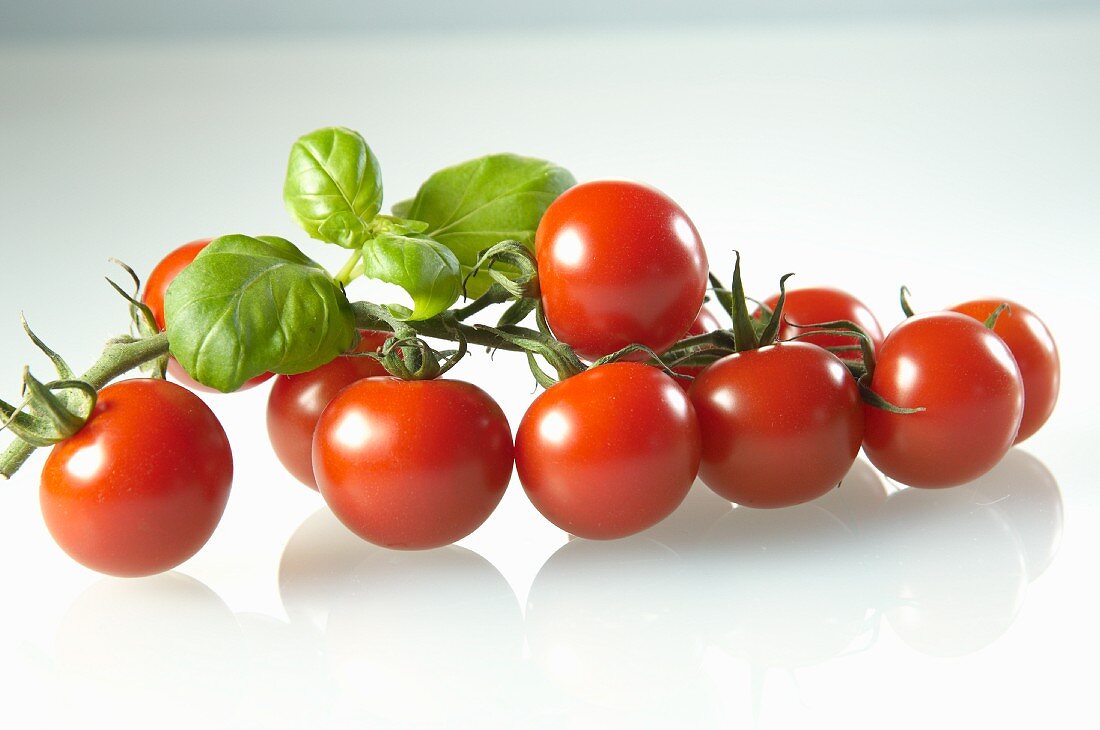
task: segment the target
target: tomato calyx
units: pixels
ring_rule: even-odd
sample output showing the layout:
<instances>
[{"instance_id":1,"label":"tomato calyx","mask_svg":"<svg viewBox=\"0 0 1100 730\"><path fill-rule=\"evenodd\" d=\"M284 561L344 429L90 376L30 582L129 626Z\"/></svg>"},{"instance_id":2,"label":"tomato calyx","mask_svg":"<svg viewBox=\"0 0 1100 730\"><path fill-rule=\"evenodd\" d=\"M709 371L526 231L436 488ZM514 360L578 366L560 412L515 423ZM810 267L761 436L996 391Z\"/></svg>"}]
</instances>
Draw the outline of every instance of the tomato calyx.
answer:
<instances>
[{"instance_id":1,"label":"tomato calyx","mask_svg":"<svg viewBox=\"0 0 1100 730\"><path fill-rule=\"evenodd\" d=\"M395 336L388 339L378 353L362 353L353 356L376 358L390 374L403 380L433 380L443 375L458 363L467 352L467 342L460 337L456 350L436 351L423 340L417 337L406 337L400 338Z\"/></svg>"},{"instance_id":2,"label":"tomato calyx","mask_svg":"<svg viewBox=\"0 0 1100 730\"><path fill-rule=\"evenodd\" d=\"M865 376L870 377L874 372L876 361L874 342L868 333L856 323L848 320L839 320L803 325L784 320L788 326L807 331L795 336L790 339L800 339L820 335L829 335L850 338L858 340L856 345L824 348L834 353L859 350L861 354L861 360L849 360L844 363L854 377L858 380Z\"/></svg>"},{"instance_id":3,"label":"tomato calyx","mask_svg":"<svg viewBox=\"0 0 1100 730\"><path fill-rule=\"evenodd\" d=\"M992 331L1001 315L1006 312L1011 314L1011 306L1006 302L1001 302L990 314L984 321L983 324L986 328Z\"/></svg>"},{"instance_id":4,"label":"tomato calyx","mask_svg":"<svg viewBox=\"0 0 1100 730\"><path fill-rule=\"evenodd\" d=\"M673 370L673 366L680 363L667 364L661 355L657 354L652 348L642 344L631 344L615 352L600 358L593 362L590 368L594 368L621 361L633 355L641 353L648 356L646 363L658 367L671 377L675 379L690 381L694 379L691 375L682 374Z\"/></svg>"},{"instance_id":5,"label":"tomato calyx","mask_svg":"<svg viewBox=\"0 0 1100 730\"><path fill-rule=\"evenodd\" d=\"M76 377L66 361L39 338L28 325L25 317L21 317L24 331L34 344L51 360L58 374L58 379L43 383L31 374L29 367L23 368L23 401L16 407L0 399L0 430L8 429L20 440L33 447L46 447L67 439L81 429L95 407L98 394L94 386Z\"/></svg>"},{"instance_id":6,"label":"tomato calyx","mask_svg":"<svg viewBox=\"0 0 1100 730\"><path fill-rule=\"evenodd\" d=\"M788 320L786 324L796 328L810 330L791 339L799 339L816 335L827 335L857 338L862 356L861 360L850 360L842 361L855 379L863 401L871 406L891 413L902 414L910 414L924 411L925 407L908 408L895 405L873 390L870 385L874 374L876 360L873 340L867 332L856 323L846 320L839 320L807 325L794 324ZM835 348L825 348L831 350Z\"/></svg>"},{"instance_id":7,"label":"tomato calyx","mask_svg":"<svg viewBox=\"0 0 1100 730\"><path fill-rule=\"evenodd\" d=\"M452 311L456 320L461 321L490 306L511 302L498 320L497 327L516 326L535 310L540 294L536 261L527 247L517 240L506 240L480 252L477 260L462 282L463 297L467 296L467 286L471 279L484 271L493 282L484 293L465 306ZM503 270L496 268L497 263L509 268Z\"/></svg>"},{"instance_id":8,"label":"tomato calyx","mask_svg":"<svg viewBox=\"0 0 1100 730\"><path fill-rule=\"evenodd\" d=\"M779 296L774 308L769 308L758 302L760 317L754 317L749 311L748 305L750 301L755 301L746 296L741 278L741 259L739 251L734 251L735 263L731 286L727 289L722 288L720 280L711 273L710 278L713 285L715 294L732 319L733 352L743 352L772 345L777 341L780 327L783 322L783 309L786 297L785 283L794 273L788 273L781 277L779 283Z\"/></svg>"},{"instance_id":9,"label":"tomato calyx","mask_svg":"<svg viewBox=\"0 0 1100 730\"><path fill-rule=\"evenodd\" d=\"M992 331L1001 315L1005 313L1011 314L1011 307L1008 302L1001 302L983 321L983 325L988 329ZM907 318L914 316L914 311L909 300L911 293L907 286L900 287L900 302L903 312Z\"/></svg>"},{"instance_id":10,"label":"tomato calyx","mask_svg":"<svg viewBox=\"0 0 1100 730\"><path fill-rule=\"evenodd\" d=\"M915 313L911 305L910 298L911 292L907 286L904 285L900 287L899 298L899 303L905 317L908 318L913 317Z\"/></svg>"},{"instance_id":11,"label":"tomato calyx","mask_svg":"<svg viewBox=\"0 0 1100 730\"><path fill-rule=\"evenodd\" d=\"M161 361L168 361L168 335L157 330L150 311L111 280L111 286L130 303L131 315L139 336L123 335L108 340L99 361L78 377L65 360L36 335L23 316L22 325L29 339L51 362L58 375L56 379L43 382L34 377L26 367L23 373L23 401L17 406L0 399L0 430L9 429L17 438L0 453L0 479L8 479L24 464L36 448L48 447L71 437L81 429L95 407L98 389L130 370L151 365L162 374ZM132 276L137 287L137 277L128 266L120 264Z\"/></svg>"},{"instance_id":12,"label":"tomato calyx","mask_svg":"<svg viewBox=\"0 0 1100 730\"><path fill-rule=\"evenodd\" d=\"M384 323L395 334L388 338L378 352L355 352L357 341L348 357L367 357L378 361L390 375L403 380L433 380L445 374L467 354L468 344L463 334L457 327L452 315L440 316L442 322L457 345L453 350L437 351L418 336L417 332L407 321L394 317L386 307L364 302L359 304L362 310Z\"/></svg>"},{"instance_id":13,"label":"tomato calyx","mask_svg":"<svg viewBox=\"0 0 1100 730\"><path fill-rule=\"evenodd\" d=\"M162 331L151 308L140 297L142 281L134 269L119 259L111 257L107 260L123 269L131 279L134 289L131 295L109 277L105 277L107 282L129 305L132 328L138 338L147 338L155 336ZM140 365L141 371L154 379L166 379L169 358L168 353Z\"/></svg>"},{"instance_id":14,"label":"tomato calyx","mask_svg":"<svg viewBox=\"0 0 1100 730\"><path fill-rule=\"evenodd\" d=\"M493 281L490 291L497 287L507 293L510 298L519 299L525 297L537 299L539 295L538 273L536 260L527 247L517 240L504 240L479 253L479 257L470 271L463 279L462 285L465 296L468 282L483 270ZM515 271L503 271L494 267L500 263L510 267Z\"/></svg>"},{"instance_id":15,"label":"tomato calyx","mask_svg":"<svg viewBox=\"0 0 1100 730\"><path fill-rule=\"evenodd\" d=\"M754 323L754 317L748 313L748 299L744 293L740 270L740 254L735 252L735 265L732 284L728 292L729 296L719 298L727 302L733 323L732 333L737 353L776 344L781 324L807 331L790 339L795 340L816 335L828 335L856 339L862 355L861 361L843 361L859 387L861 398L869 405L894 413L905 414L923 411L923 408L903 408L889 402L869 388L875 365L874 342L865 330L856 323L846 320L839 320L803 325L792 322L784 318L783 311L786 298L785 282L793 275L789 273L781 277L779 284L780 292L773 310L761 305L759 324Z\"/></svg>"}]
</instances>

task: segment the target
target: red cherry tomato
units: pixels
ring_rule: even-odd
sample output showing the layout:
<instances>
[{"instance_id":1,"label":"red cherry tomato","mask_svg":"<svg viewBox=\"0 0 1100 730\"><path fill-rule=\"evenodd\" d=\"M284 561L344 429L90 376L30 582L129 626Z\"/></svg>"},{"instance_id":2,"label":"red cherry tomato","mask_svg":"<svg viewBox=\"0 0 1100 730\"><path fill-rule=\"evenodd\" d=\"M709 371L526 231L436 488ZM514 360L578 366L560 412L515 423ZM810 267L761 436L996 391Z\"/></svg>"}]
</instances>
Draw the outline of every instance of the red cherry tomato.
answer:
<instances>
[{"instance_id":1,"label":"red cherry tomato","mask_svg":"<svg viewBox=\"0 0 1100 730\"><path fill-rule=\"evenodd\" d=\"M709 333L723 328L713 313L704 306L699 312L691 326L681 339ZM674 372L695 377L705 369L703 366L681 366L673 368ZM674 379L687 393L693 381L685 379Z\"/></svg>"},{"instance_id":2,"label":"red cherry tomato","mask_svg":"<svg viewBox=\"0 0 1100 730\"><path fill-rule=\"evenodd\" d=\"M411 381L377 377L362 379L345 388L322 413L313 436L313 469L320 493L336 516L352 531L370 542L389 548L424 549L448 545L468 535L487 519L502 497L512 473L513 445L509 425L501 409L486 393L472 384L453 380Z\"/></svg>"},{"instance_id":3,"label":"red cherry tomato","mask_svg":"<svg viewBox=\"0 0 1100 730\"><path fill-rule=\"evenodd\" d=\"M618 362L599 366L562 381L540 395L531 405L516 432L516 462L519 479L535 507L554 524L573 535L593 539L624 538L654 525L673 512L684 499L697 473L700 453L699 430L691 404L681 389L659 369L638 363Z\"/></svg>"},{"instance_id":4,"label":"red cherry tomato","mask_svg":"<svg viewBox=\"0 0 1100 730\"><path fill-rule=\"evenodd\" d=\"M809 501L836 487L852 466L863 438L862 404L856 384L841 361L827 351L807 343L791 341L730 355L709 366L696 380L690 391L702 434L701 480L717 493L738 504L753 507L783 507Z\"/></svg>"},{"instance_id":5,"label":"red cherry tomato","mask_svg":"<svg viewBox=\"0 0 1100 730\"><path fill-rule=\"evenodd\" d=\"M950 309L984 322L1000 304L1007 303L1010 307L999 315L993 330L1005 343L1011 352L1020 370L1024 391L1024 409L1020 428L1014 443L1019 443L1030 437L1044 425L1054 409L1060 387L1060 360L1053 338L1045 325L1032 311L1014 302L995 299L981 299L960 304Z\"/></svg>"},{"instance_id":6,"label":"red cherry tomato","mask_svg":"<svg viewBox=\"0 0 1100 730\"><path fill-rule=\"evenodd\" d=\"M205 544L219 522L227 501L233 472L231 449L218 419L198 397L184 388L162 380L134 379L104 387L91 416L80 432L54 446L43 468L40 492L41 509L47 526L57 543L73 558L91 569L118 576L142 576L169 570L191 557Z\"/></svg>"},{"instance_id":7,"label":"red cherry tomato","mask_svg":"<svg viewBox=\"0 0 1100 730\"><path fill-rule=\"evenodd\" d=\"M847 320L859 325L869 336L877 349L883 342L882 329L870 309L855 297L841 290L827 287L817 287L790 290L785 293L783 316L785 321L780 325L778 336L779 340L787 340L809 331L788 324L808 325L839 320ZM811 335L799 339L823 348L858 345L856 338L828 335ZM857 350L834 353L839 357L848 360L860 360L862 354ZM774 294L763 303L773 311L778 302L779 294Z\"/></svg>"},{"instance_id":8,"label":"red cherry tomato","mask_svg":"<svg viewBox=\"0 0 1100 730\"><path fill-rule=\"evenodd\" d=\"M161 260L149 275L142 298L143 303L150 307L159 328L164 331L166 325L164 310L165 294L170 284L181 271L186 268L212 239L200 239L184 245L174 250ZM220 392L194 380L174 358L169 358L168 373L180 383L190 389L211 393ZM247 390L269 379L273 373L266 373L249 380L238 390Z\"/></svg>"},{"instance_id":9,"label":"red cherry tomato","mask_svg":"<svg viewBox=\"0 0 1100 730\"><path fill-rule=\"evenodd\" d=\"M1023 410L1023 385L1018 367L1006 345L998 336L972 318L950 311L915 316L903 322L886 337L878 356L870 388L892 404L906 408L923 407L923 412L900 414L869 406L865 407L866 427L864 449L870 461L891 479L914 487L944 487L958 485L980 477L998 463L1015 441Z\"/></svg>"},{"instance_id":10,"label":"red cherry tomato","mask_svg":"<svg viewBox=\"0 0 1100 730\"><path fill-rule=\"evenodd\" d=\"M388 375L385 369L378 361L370 358L342 356L312 371L295 375L280 375L275 379L268 398L267 417L268 434L276 455L287 470L299 481L317 490L312 464L312 439L317 422L324 409L343 388L365 377ZM385 332L362 331L357 352L377 351L391 335Z\"/></svg>"},{"instance_id":11,"label":"red cherry tomato","mask_svg":"<svg viewBox=\"0 0 1100 730\"><path fill-rule=\"evenodd\" d=\"M579 185L563 193L546 211L536 232L536 251L542 300L547 322L558 338L573 347L582 358L594 360L636 342L661 353L682 337L700 310L707 284L708 259L693 223L676 203L654 188L626 181L598 181Z\"/></svg>"}]
</instances>

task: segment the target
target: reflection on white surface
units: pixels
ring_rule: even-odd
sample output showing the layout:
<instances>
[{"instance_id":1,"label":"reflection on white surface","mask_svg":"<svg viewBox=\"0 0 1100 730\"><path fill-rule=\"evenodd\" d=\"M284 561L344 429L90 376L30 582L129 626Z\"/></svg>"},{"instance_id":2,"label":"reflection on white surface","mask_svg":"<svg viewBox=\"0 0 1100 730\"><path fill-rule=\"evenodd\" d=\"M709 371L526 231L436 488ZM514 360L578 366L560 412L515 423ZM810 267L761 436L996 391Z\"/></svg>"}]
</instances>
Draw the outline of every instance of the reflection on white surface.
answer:
<instances>
[{"instance_id":1,"label":"reflection on white surface","mask_svg":"<svg viewBox=\"0 0 1100 730\"><path fill-rule=\"evenodd\" d=\"M511 694L521 673L523 652L522 615L512 589L495 568L476 553L460 547L449 547L427 552L395 552L380 549L349 572L343 588L334 596L323 642L330 666L351 716L398 723L477 727Z\"/></svg>"},{"instance_id":2,"label":"reflection on white surface","mask_svg":"<svg viewBox=\"0 0 1100 730\"><path fill-rule=\"evenodd\" d=\"M356 539L325 509L308 518L289 539L279 567L280 595L289 621L254 613L237 614L202 584L178 573L141 581L102 580L76 599L57 632L53 674L76 704L66 704L74 720L87 710L134 720L170 705L169 726L184 725L216 707L245 726L292 727L319 720L452 727L544 723L579 712L594 722L708 724L720 721L724 694L748 695L758 717L773 671L794 672L872 648L886 626L916 652L937 656L961 656L990 645L1011 626L1032 580L1050 563L1061 532L1061 497L1053 477L1035 458L1016 448L999 468L972 484L953 489L888 491L874 471L861 460L838 488L813 504L779 510L735 509L697 483L678 513L643 535L617 541L569 540L546 561L533 582L523 616L510 586L490 562L461 546L425 552L386 551ZM707 674L716 656L743 667L744 687L720 687Z\"/></svg>"},{"instance_id":3,"label":"reflection on white surface","mask_svg":"<svg viewBox=\"0 0 1100 730\"><path fill-rule=\"evenodd\" d=\"M357 565L375 552L377 548L353 534L326 508L322 508L305 520L288 540L281 557L278 575L279 591L283 606L292 622L308 624L323 632L331 605L331 597L340 591L347 576Z\"/></svg>"},{"instance_id":4,"label":"reflection on white surface","mask_svg":"<svg viewBox=\"0 0 1100 730\"><path fill-rule=\"evenodd\" d=\"M1034 581L1052 562L1061 538L1063 518L1062 502L1059 488L1053 476L1043 463L1029 454L1017 448L1010 451L994 469L973 483L975 492L1008 521L1018 537L1029 579Z\"/></svg>"},{"instance_id":5,"label":"reflection on white surface","mask_svg":"<svg viewBox=\"0 0 1100 730\"><path fill-rule=\"evenodd\" d=\"M55 713L58 727L77 727L89 718L113 720L117 727L138 727L166 714L172 727L201 727L211 707L234 708L245 683L240 671L246 660L243 638L234 614L216 594L200 582L179 573L169 573L142 580L102 579L79 596L66 612L57 631L54 649L53 675L57 692L67 700L45 709Z\"/></svg>"},{"instance_id":6,"label":"reflection on white surface","mask_svg":"<svg viewBox=\"0 0 1100 730\"><path fill-rule=\"evenodd\" d=\"M470 550L455 546L422 552L392 551L372 546L349 533L326 508L309 517L288 542L280 564L280 595L292 623L300 622L313 637L339 698L339 710L345 717L385 722L477 727L487 714L500 715L502 699L514 695L523 669L523 619L512 588L489 562Z\"/></svg>"}]
</instances>

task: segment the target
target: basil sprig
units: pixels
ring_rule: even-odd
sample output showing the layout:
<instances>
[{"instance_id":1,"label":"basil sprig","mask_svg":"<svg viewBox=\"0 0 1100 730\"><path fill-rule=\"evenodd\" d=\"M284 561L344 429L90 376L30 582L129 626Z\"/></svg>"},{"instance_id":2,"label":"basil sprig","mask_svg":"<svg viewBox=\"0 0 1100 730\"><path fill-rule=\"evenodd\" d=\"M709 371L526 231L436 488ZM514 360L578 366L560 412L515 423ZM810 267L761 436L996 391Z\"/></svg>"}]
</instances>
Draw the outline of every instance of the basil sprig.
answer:
<instances>
[{"instance_id":1,"label":"basil sprig","mask_svg":"<svg viewBox=\"0 0 1100 730\"><path fill-rule=\"evenodd\" d=\"M395 204L392 216L380 215L383 191L379 163L361 135L343 127L322 128L300 138L291 149L284 189L285 203L292 216L311 237L355 251L340 279L344 284L358 274L401 286L413 299L413 308L389 305L396 318L425 319L445 310L457 299L464 277L473 270L481 252L504 240L518 240L533 251L535 231L543 214L553 200L576 182L567 170L544 160L509 154L489 155L438 171L425 181L414 198ZM487 272L479 272L467 280L467 295L478 297L493 283Z\"/></svg>"},{"instance_id":2,"label":"basil sprig","mask_svg":"<svg viewBox=\"0 0 1100 730\"><path fill-rule=\"evenodd\" d=\"M224 392L234 391L249 379L268 371L286 374L302 373L323 365L350 348L356 339L354 316L341 286L320 266L283 238L262 236L228 235L214 240L173 281L166 292L165 311L171 353L195 380Z\"/></svg>"}]
</instances>

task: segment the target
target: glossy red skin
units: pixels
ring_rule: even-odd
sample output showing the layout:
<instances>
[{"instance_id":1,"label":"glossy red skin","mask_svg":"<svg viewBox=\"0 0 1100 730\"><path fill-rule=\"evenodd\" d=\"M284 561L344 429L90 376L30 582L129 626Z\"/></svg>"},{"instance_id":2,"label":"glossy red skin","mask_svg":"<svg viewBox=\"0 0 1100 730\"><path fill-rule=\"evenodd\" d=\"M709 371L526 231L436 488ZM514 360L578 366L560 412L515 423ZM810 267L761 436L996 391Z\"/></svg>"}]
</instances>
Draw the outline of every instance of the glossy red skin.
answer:
<instances>
[{"instance_id":1,"label":"glossy red skin","mask_svg":"<svg viewBox=\"0 0 1100 730\"><path fill-rule=\"evenodd\" d=\"M314 430L322 412L343 388L363 378L388 375L385 369L378 361L370 358L342 356L312 371L295 375L280 375L276 377L268 397L267 416L268 433L274 452L286 469L297 479L313 489L317 489L312 463L312 443ZM392 334L384 332L361 331L357 352L377 351Z\"/></svg>"},{"instance_id":2,"label":"glossy red skin","mask_svg":"<svg viewBox=\"0 0 1100 730\"><path fill-rule=\"evenodd\" d=\"M712 312L704 306L700 310L691 326L681 339L704 334L722 329L721 324ZM704 370L706 366L682 366L673 368L674 372L695 377ZM689 390L693 381L685 379L676 379L675 381L685 392Z\"/></svg>"},{"instance_id":3,"label":"glossy red skin","mask_svg":"<svg viewBox=\"0 0 1100 730\"><path fill-rule=\"evenodd\" d=\"M562 381L537 397L519 425L516 440L516 461L518 476L533 505L551 522L574 536L592 539L613 539L629 536L654 525L672 513L684 499L697 473L700 453L699 429L689 400L669 376L654 367L630 362L618 362L594 368Z\"/></svg>"},{"instance_id":4,"label":"glossy red skin","mask_svg":"<svg viewBox=\"0 0 1100 730\"><path fill-rule=\"evenodd\" d=\"M357 381L343 390L322 413L313 436L313 469L321 495L337 517L358 536L380 546L401 549L427 549L450 544L470 534L485 521L499 503L511 477L514 452L510 429L504 414L490 396L472 384L454 380L404 381L389 377L373 377Z\"/></svg>"},{"instance_id":5,"label":"glossy red skin","mask_svg":"<svg viewBox=\"0 0 1100 730\"><path fill-rule=\"evenodd\" d=\"M851 321L860 326L869 336L878 350L883 340L882 329L870 309L855 297L841 290L827 287L814 287L790 290L785 294L783 316L785 321L780 326L778 339L787 340L809 331L785 323L806 325L841 320ZM829 335L809 335L798 340L817 345L822 348L859 345L858 339ZM843 359L860 360L862 356L859 351L833 353ZM778 302L779 294L774 294L763 303L773 311Z\"/></svg>"},{"instance_id":6,"label":"glossy red skin","mask_svg":"<svg viewBox=\"0 0 1100 730\"><path fill-rule=\"evenodd\" d=\"M963 303L950 309L983 322L1001 303L1009 303L1009 309L1000 313L993 330L1005 343L1013 355L1021 374L1024 391L1024 408L1020 428L1015 440L1017 444L1030 437L1042 427L1049 418L1056 404L1060 385L1060 362L1057 347L1047 327L1032 311L1017 303L1002 299L981 299Z\"/></svg>"},{"instance_id":7,"label":"glossy red skin","mask_svg":"<svg viewBox=\"0 0 1100 730\"><path fill-rule=\"evenodd\" d=\"M863 435L863 413L857 385L842 362L829 352L806 342L782 343L730 355L711 365L697 378L690 392L702 435L701 480L718 494L741 505L762 508L784 507L810 501L835 488L853 466Z\"/></svg>"},{"instance_id":8,"label":"glossy red skin","mask_svg":"<svg viewBox=\"0 0 1100 730\"><path fill-rule=\"evenodd\" d=\"M548 324L558 338L572 346L583 359L594 360L634 343L643 344L660 353L679 340L692 324L702 304L707 284L708 261L697 230L682 209L668 197L651 187L626 181L597 181L578 185L566 191L547 209L536 232L536 251L542 300Z\"/></svg>"},{"instance_id":9,"label":"glossy red skin","mask_svg":"<svg viewBox=\"0 0 1100 730\"><path fill-rule=\"evenodd\" d=\"M148 277L142 299L152 312L159 328L163 331L166 327L164 312L164 302L167 289L176 276L193 261L212 239L200 239L184 245L174 250L158 263ZM220 392L193 379L174 358L169 358L168 372L173 378L189 389L210 393ZM272 373L266 373L245 382L237 391L250 389L272 377Z\"/></svg>"},{"instance_id":10,"label":"glossy red skin","mask_svg":"<svg viewBox=\"0 0 1100 730\"><path fill-rule=\"evenodd\" d=\"M198 397L183 387L161 380L136 379L118 382L101 389L94 411L85 426L73 436L54 446L43 468L39 497L45 523L57 543L74 559L93 570L117 576L144 576L172 569L195 554L208 540L220 520L228 498L233 472L231 448L218 419Z\"/></svg>"},{"instance_id":11,"label":"glossy red skin","mask_svg":"<svg viewBox=\"0 0 1100 730\"><path fill-rule=\"evenodd\" d=\"M976 479L998 463L1015 441L1023 411L1023 386L1018 368L1005 342L974 319L951 311L912 316L893 330L880 348L871 388L889 402L900 407L924 407L922 413L896 414L866 405L865 409L866 427L864 449L868 459L890 479L915 487L951 487Z\"/></svg>"}]
</instances>

